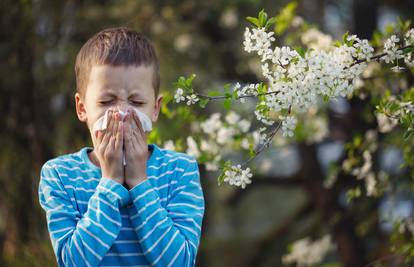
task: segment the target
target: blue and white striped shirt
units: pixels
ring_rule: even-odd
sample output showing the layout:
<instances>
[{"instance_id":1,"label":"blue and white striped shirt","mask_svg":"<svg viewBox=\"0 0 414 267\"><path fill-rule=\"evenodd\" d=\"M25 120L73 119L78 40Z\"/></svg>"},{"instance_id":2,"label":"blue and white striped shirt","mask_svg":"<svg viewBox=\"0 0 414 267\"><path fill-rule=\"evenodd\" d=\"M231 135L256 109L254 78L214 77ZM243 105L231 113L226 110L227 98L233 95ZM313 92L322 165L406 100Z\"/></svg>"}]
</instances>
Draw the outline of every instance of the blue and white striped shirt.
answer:
<instances>
[{"instance_id":1,"label":"blue and white striped shirt","mask_svg":"<svg viewBox=\"0 0 414 267\"><path fill-rule=\"evenodd\" d=\"M74 153L62 155L47 161L41 168L38 192L40 205L45 210L48 228L55 255L59 266L194 266L199 245L205 205L197 160L192 156L184 153L163 149L154 144L147 144L152 152L147 162L147 179L129 190L119 183L101 176L101 169L90 161L87 153L91 151L93 147L85 147Z\"/></svg>"}]
</instances>

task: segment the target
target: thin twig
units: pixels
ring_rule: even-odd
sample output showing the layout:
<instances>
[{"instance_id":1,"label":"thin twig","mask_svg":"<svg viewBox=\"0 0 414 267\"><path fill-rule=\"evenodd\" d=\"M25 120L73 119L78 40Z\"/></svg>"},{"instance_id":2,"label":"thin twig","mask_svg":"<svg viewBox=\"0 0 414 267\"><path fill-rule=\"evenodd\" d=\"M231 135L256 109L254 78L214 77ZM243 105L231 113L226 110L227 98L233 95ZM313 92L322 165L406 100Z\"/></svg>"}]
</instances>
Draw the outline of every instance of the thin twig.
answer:
<instances>
[{"instance_id":1,"label":"thin twig","mask_svg":"<svg viewBox=\"0 0 414 267\"><path fill-rule=\"evenodd\" d=\"M253 153L255 153L253 157L252 155L248 160L241 164L241 167L243 167L249 163L252 160L256 157L263 151L265 147L269 147L270 143L270 142L273 138L280 128L282 121L279 121L278 125L275 128L272 132L271 134L264 144L256 151Z\"/></svg>"},{"instance_id":2,"label":"thin twig","mask_svg":"<svg viewBox=\"0 0 414 267\"><path fill-rule=\"evenodd\" d=\"M239 96L238 95L237 99L248 97L255 97L265 95L276 94L281 92L279 91L271 91L269 92L268 92L260 94L255 94ZM207 98L210 100L222 99L226 99L229 97L225 96L210 96L204 95L197 93L195 93L197 96Z\"/></svg>"},{"instance_id":3,"label":"thin twig","mask_svg":"<svg viewBox=\"0 0 414 267\"><path fill-rule=\"evenodd\" d=\"M387 53L381 53L383 54L379 54L374 56L368 59L371 60L376 60L381 58L382 57L387 55ZM367 59L361 59L357 60L352 64L349 66L351 67L357 64L359 64L363 62L368 61ZM409 48L413 48L414 46L410 45L409 46L405 46L401 48L397 49L397 51L403 50Z\"/></svg>"}]
</instances>

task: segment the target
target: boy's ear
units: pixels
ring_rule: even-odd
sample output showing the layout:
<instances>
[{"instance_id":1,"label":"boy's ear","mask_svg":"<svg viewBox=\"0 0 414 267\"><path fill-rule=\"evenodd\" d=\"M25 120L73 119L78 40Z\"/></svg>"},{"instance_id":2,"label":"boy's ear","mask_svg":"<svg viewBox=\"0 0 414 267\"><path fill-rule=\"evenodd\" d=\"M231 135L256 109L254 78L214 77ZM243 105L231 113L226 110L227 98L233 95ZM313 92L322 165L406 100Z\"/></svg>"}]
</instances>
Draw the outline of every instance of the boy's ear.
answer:
<instances>
[{"instance_id":1,"label":"boy's ear","mask_svg":"<svg viewBox=\"0 0 414 267\"><path fill-rule=\"evenodd\" d=\"M155 106L154 113L152 115L152 122L156 122L158 118L162 103L163 95L159 95L156 101L155 102Z\"/></svg>"},{"instance_id":2,"label":"boy's ear","mask_svg":"<svg viewBox=\"0 0 414 267\"><path fill-rule=\"evenodd\" d=\"M75 95L75 99L76 111L78 119L83 122L86 122L87 120L85 105L79 93L77 92Z\"/></svg>"}]
</instances>

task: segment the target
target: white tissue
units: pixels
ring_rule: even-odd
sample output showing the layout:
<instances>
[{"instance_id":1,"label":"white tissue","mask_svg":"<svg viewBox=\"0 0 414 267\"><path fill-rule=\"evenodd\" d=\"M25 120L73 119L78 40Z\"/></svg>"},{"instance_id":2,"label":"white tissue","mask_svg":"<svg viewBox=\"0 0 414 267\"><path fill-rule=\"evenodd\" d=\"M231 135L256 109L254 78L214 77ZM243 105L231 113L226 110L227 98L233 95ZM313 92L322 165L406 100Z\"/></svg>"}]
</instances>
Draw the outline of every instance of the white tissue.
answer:
<instances>
[{"instance_id":1,"label":"white tissue","mask_svg":"<svg viewBox=\"0 0 414 267\"><path fill-rule=\"evenodd\" d=\"M134 110L140 120L141 124L143 128L144 132L150 132L152 129L152 122L150 118L143 112L139 111L139 110L135 108L132 110ZM105 130L107 127L108 121L108 117L109 111L112 109L108 109L104 112L106 113L96 121L93 126L93 132L95 135L95 132L101 130ZM123 120L127 113L123 111L118 108L118 111L120 115L122 120ZM125 153L123 153L123 165L125 166L126 164Z\"/></svg>"}]
</instances>

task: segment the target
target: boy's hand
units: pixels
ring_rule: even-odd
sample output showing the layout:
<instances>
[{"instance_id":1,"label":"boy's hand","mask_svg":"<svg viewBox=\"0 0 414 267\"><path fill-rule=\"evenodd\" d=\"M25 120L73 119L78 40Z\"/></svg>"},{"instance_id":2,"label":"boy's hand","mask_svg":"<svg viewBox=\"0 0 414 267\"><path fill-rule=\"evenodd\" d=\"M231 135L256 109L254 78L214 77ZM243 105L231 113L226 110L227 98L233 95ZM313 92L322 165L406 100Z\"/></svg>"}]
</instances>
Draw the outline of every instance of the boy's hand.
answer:
<instances>
[{"instance_id":1,"label":"boy's hand","mask_svg":"<svg viewBox=\"0 0 414 267\"><path fill-rule=\"evenodd\" d=\"M99 160L102 173L102 177L108 178L114 180L122 185L124 181L124 177L122 161L123 132L123 123L120 119L118 112L109 111L109 116L108 126L106 130L97 132L97 140L96 155Z\"/></svg>"},{"instance_id":2,"label":"boy's hand","mask_svg":"<svg viewBox=\"0 0 414 267\"><path fill-rule=\"evenodd\" d=\"M129 111L125 118L124 147L125 145L125 156L127 164L125 167L125 182L129 189L133 188L139 183L147 179L146 169L148 156L148 146L146 138L139 118L134 111Z\"/></svg>"}]
</instances>

